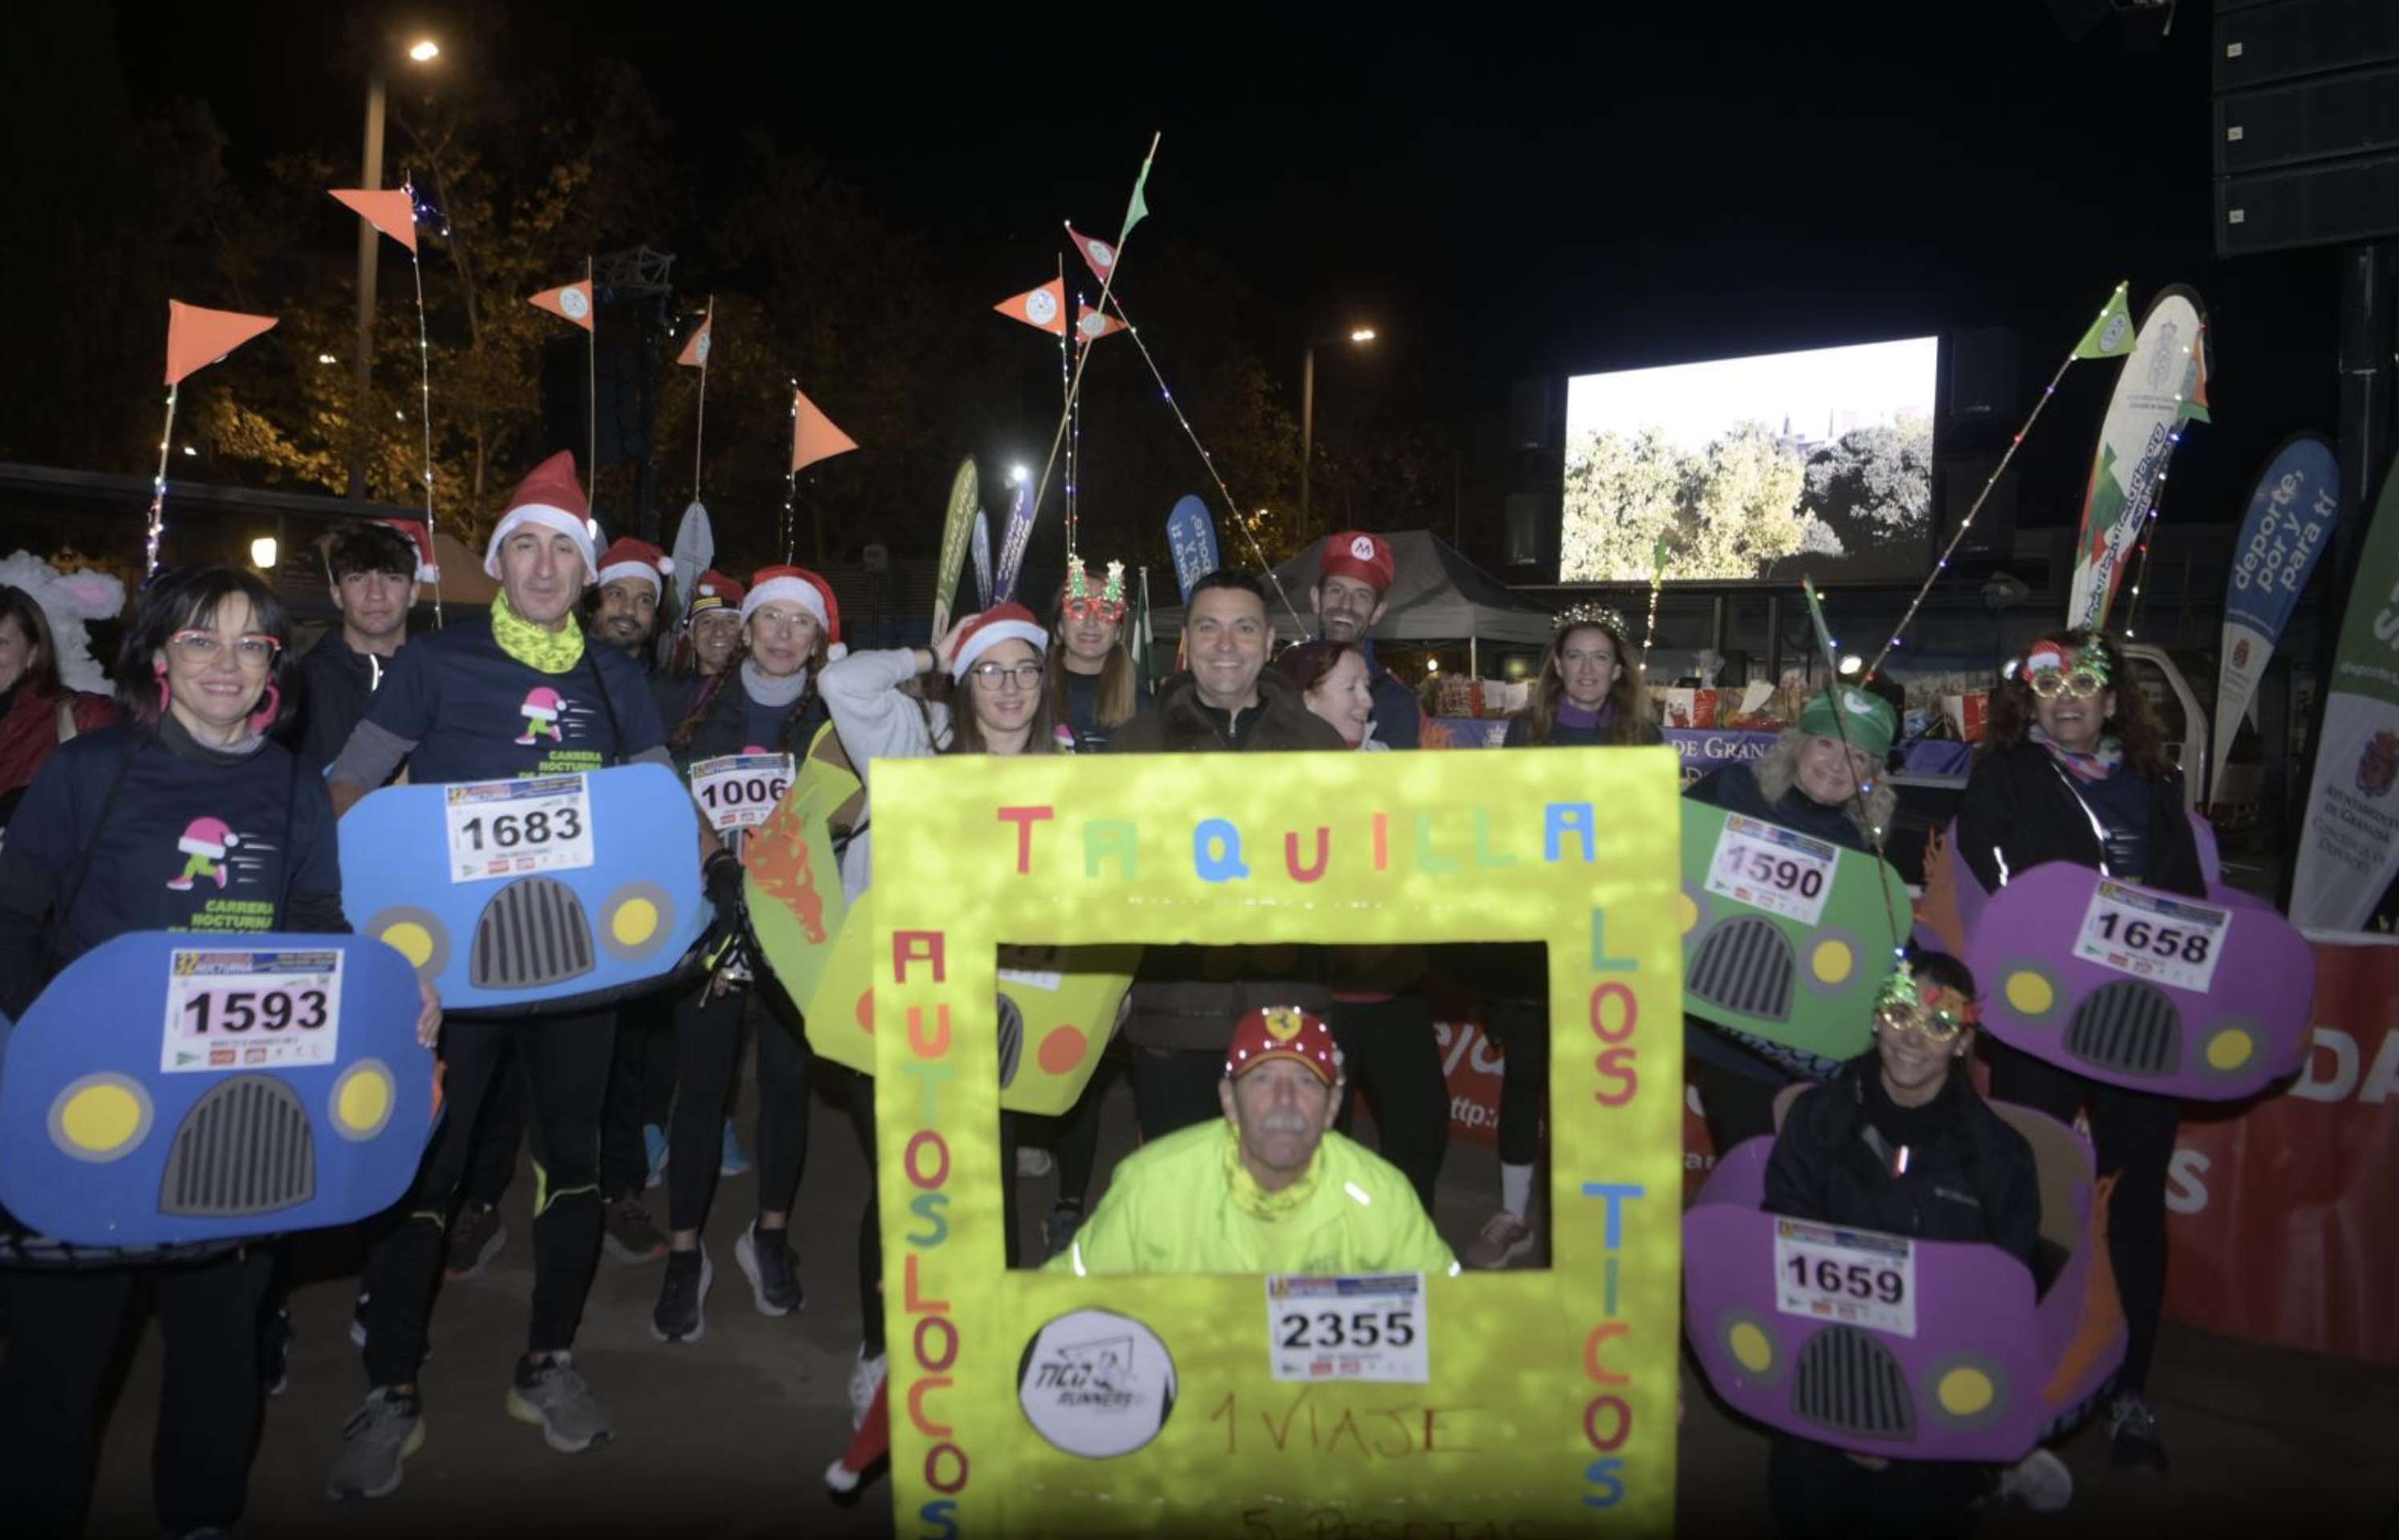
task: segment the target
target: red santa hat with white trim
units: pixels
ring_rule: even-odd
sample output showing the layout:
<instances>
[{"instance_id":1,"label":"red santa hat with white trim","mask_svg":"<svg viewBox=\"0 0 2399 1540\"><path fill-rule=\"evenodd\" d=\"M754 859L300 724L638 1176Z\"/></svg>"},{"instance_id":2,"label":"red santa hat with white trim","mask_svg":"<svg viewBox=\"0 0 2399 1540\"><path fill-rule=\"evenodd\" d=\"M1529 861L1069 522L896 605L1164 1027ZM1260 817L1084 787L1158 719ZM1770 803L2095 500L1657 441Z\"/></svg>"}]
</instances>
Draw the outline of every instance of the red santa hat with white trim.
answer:
<instances>
[{"instance_id":1,"label":"red santa hat with white trim","mask_svg":"<svg viewBox=\"0 0 2399 1540\"><path fill-rule=\"evenodd\" d=\"M586 580L596 585L599 579L595 534L589 514L589 502L576 476L572 452L562 451L541 463L520 482L490 539L484 562L485 574L496 579L502 575L499 556L502 544L518 529L533 526L569 535L576 544L584 561Z\"/></svg>"},{"instance_id":2,"label":"red santa hat with white trim","mask_svg":"<svg viewBox=\"0 0 2399 1540\"><path fill-rule=\"evenodd\" d=\"M596 582L601 585L633 578L644 579L651 585L655 595L664 596L664 575L671 571L672 563L662 549L648 542L625 535L615 540L599 561Z\"/></svg>"},{"instance_id":3,"label":"red santa hat with white trim","mask_svg":"<svg viewBox=\"0 0 2399 1540\"><path fill-rule=\"evenodd\" d=\"M774 565L756 570L741 601L740 615L745 625L757 610L774 602L794 605L814 615L827 642L829 660L838 660L847 655L841 642L838 604L830 584L818 574L793 565Z\"/></svg>"},{"instance_id":4,"label":"red santa hat with white trim","mask_svg":"<svg viewBox=\"0 0 2399 1540\"><path fill-rule=\"evenodd\" d=\"M374 521L398 534L409 543L416 557L417 563L413 576L415 581L423 583L439 583L440 574L430 551L430 537L426 525L413 520L396 519L385 519Z\"/></svg>"},{"instance_id":5,"label":"red santa hat with white trim","mask_svg":"<svg viewBox=\"0 0 2399 1540\"><path fill-rule=\"evenodd\" d=\"M1029 644L1038 655L1046 655L1050 638L1028 609L1012 601L993 605L973 619L960 636L949 670L955 681L963 682L970 669L983 655L1005 640L1020 640Z\"/></svg>"}]
</instances>

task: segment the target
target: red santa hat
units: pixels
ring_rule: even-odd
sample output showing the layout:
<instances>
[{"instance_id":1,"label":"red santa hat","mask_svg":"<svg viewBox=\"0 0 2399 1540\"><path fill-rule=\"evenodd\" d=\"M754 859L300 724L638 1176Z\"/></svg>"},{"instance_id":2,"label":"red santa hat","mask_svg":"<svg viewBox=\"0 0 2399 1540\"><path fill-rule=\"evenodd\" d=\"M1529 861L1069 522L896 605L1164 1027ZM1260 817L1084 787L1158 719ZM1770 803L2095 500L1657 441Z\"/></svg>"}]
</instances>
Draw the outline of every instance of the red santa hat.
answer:
<instances>
[{"instance_id":1,"label":"red santa hat","mask_svg":"<svg viewBox=\"0 0 2399 1540\"><path fill-rule=\"evenodd\" d=\"M239 836L224 822L213 817L201 817L190 823L177 845L183 853L200 856L212 860L224 860L229 847L239 844Z\"/></svg>"},{"instance_id":2,"label":"red santa hat","mask_svg":"<svg viewBox=\"0 0 2399 1540\"><path fill-rule=\"evenodd\" d=\"M1325 578L1338 577L1363 582L1380 594L1388 591L1394 577L1395 561L1391 548L1384 539L1368 532L1351 531L1329 534L1322 548L1321 572Z\"/></svg>"},{"instance_id":3,"label":"red santa hat","mask_svg":"<svg viewBox=\"0 0 2399 1540\"><path fill-rule=\"evenodd\" d=\"M739 581L713 569L702 573L696 583L690 601L686 608L686 621L712 612L737 608L742 604L746 589Z\"/></svg>"},{"instance_id":4,"label":"red santa hat","mask_svg":"<svg viewBox=\"0 0 2399 1540\"><path fill-rule=\"evenodd\" d=\"M953 680L963 682L974 663L993 647L1009 639L1025 642L1039 655L1046 655L1050 638L1028 609L1011 601L992 606L974 618L959 638L950 669Z\"/></svg>"},{"instance_id":5,"label":"red santa hat","mask_svg":"<svg viewBox=\"0 0 2399 1540\"><path fill-rule=\"evenodd\" d=\"M409 543L416 557L414 581L438 584L440 574L431 553L429 534L425 524L410 520L387 519L374 521L394 531Z\"/></svg>"},{"instance_id":6,"label":"red santa hat","mask_svg":"<svg viewBox=\"0 0 2399 1540\"><path fill-rule=\"evenodd\" d=\"M756 570L739 610L745 624L757 610L770 603L792 603L814 615L825 636L831 659L845 657L847 650L841 644L838 603L829 584L823 577L806 569L790 565L774 565Z\"/></svg>"},{"instance_id":7,"label":"red santa hat","mask_svg":"<svg viewBox=\"0 0 2399 1540\"><path fill-rule=\"evenodd\" d=\"M657 596L663 596L664 575L671 570L672 562L657 546L627 535L615 540L599 561L596 582L601 585L630 578L646 579Z\"/></svg>"},{"instance_id":8,"label":"red santa hat","mask_svg":"<svg viewBox=\"0 0 2399 1540\"><path fill-rule=\"evenodd\" d=\"M595 585L600 579L594 531L589 516L589 502L576 476L572 452L562 451L540 464L522 480L510 497L508 507L494 530L483 564L486 574L497 580L501 575L499 555L502 545L515 530L531 525L566 534L576 541L584 561L586 579Z\"/></svg>"}]
</instances>

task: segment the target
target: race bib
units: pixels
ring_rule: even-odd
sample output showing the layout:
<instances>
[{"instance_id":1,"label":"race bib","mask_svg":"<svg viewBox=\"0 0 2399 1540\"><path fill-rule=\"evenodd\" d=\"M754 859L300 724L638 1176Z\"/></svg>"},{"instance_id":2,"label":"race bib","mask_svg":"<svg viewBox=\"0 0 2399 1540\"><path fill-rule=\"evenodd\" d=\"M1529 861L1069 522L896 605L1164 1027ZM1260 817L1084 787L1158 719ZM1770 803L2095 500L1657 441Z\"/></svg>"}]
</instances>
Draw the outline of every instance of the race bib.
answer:
<instances>
[{"instance_id":1,"label":"race bib","mask_svg":"<svg viewBox=\"0 0 2399 1540\"><path fill-rule=\"evenodd\" d=\"M714 829L720 831L752 828L764 823L790 788L793 772L793 757L787 753L723 756L693 763L689 771L694 794Z\"/></svg>"},{"instance_id":2,"label":"race bib","mask_svg":"<svg viewBox=\"0 0 2399 1540\"><path fill-rule=\"evenodd\" d=\"M2208 991L2226 939L2231 912L2187 900L2147 893L2104 879L2097 885L2077 938L2075 956L2134 977L2202 994Z\"/></svg>"},{"instance_id":3,"label":"race bib","mask_svg":"<svg viewBox=\"0 0 2399 1540\"><path fill-rule=\"evenodd\" d=\"M265 952L177 949L171 952L160 1073L197 1073L330 1064L336 1059L343 957L339 952Z\"/></svg>"},{"instance_id":4,"label":"race bib","mask_svg":"<svg viewBox=\"0 0 2399 1540\"><path fill-rule=\"evenodd\" d=\"M1356 1381L1409 1384L1430 1383L1429 1332L1425 1311L1425 1275L1416 1274L1348 1277L1277 1275L1266 1278L1269 1354L1273 1378L1280 1382Z\"/></svg>"},{"instance_id":5,"label":"race bib","mask_svg":"<svg viewBox=\"0 0 2399 1540\"><path fill-rule=\"evenodd\" d=\"M583 775L456 784L445 788L449 864L453 883L463 883L589 867L594 862L589 792Z\"/></svg>"},{"instance_id":6,"label":"race bib","mask_svg":"<svg viewBox=\"0 0 2399 1540\"><path fill-rule=\"evenodd\" d=\"M1892 1333L1912 1339L1916 1334L1916 1302L1913 1241L1905 1237L1777 1217L1774 1259L1779 1312Z\"/></svg>"},{"instance_id":7,"label":"race bib","mask_svg":"<svg viewBox=\"0 0 2399 1540\"><path fill-rule=\"evenodd\" d=\"M1727 817L1705 882L1706 890L1742 904L1812 925L1819 922L1830 892L1839 847L1757 819L1735 815Z\"/></svg>"}]
</instances>

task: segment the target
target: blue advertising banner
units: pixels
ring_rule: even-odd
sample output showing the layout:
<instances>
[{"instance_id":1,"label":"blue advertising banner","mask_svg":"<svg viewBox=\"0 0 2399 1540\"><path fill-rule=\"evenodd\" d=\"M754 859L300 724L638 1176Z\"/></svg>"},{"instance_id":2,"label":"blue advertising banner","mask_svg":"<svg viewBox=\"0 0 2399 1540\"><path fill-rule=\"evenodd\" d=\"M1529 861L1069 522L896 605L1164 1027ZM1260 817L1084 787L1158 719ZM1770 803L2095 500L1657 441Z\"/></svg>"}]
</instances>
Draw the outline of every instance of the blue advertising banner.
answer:
<instances>
[{"instance_id":1,"label":"blue advertising banner","mask_svg":"<svg viewBox=\"0 0 2399 1540\"><path fill-rule=\"evenodd\" d=\"M2298 435L2286 441L2274 454L2256 486L2235 547L2226 599L2209 786L2212 790L2222 775L2238 726L2254 700L2256 690L2313 569L2329 540L2340 502L2338 467L2333 445L2318 435Z\"/></svg>"}]
</instances>

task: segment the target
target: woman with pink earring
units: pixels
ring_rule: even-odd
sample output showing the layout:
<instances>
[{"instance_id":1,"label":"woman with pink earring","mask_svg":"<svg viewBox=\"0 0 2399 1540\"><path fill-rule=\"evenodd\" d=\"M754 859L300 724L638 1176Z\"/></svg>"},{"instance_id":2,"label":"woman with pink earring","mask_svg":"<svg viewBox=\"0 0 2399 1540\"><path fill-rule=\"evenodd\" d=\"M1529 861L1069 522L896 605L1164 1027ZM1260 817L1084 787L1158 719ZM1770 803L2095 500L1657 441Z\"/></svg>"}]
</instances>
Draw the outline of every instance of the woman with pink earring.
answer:
<instances>
[{"instance_id":1,"label":"woman with pink earring","mask_svg":"<svg viewBox=\"0 0 2399 1540\"><path fill-rule=\"evenodd\" d=\"M346 932L333 811L324 778L267 735L278 720L290 631L283 606L253 574L217 566L169 574L153 581L129 625L116 674L126 723L79 734L58 749L31 785L0 848L0 1013L18 1019L57 973L88 951L131 931ZM133 1256L71 1269L0 1269L0 1306L10 1330L0 1381L0 1505L14 1534L79 1533L109 1373L137 1295L153 1295L166 1344L153 1467L155 1511L169 1533L230 1528L241 1518L260 1413L259 1316L270 1249L252 1242L167 1266ZM438 1003L424 990L417 1035L429 1047L440 1024ZM0 1230L20 1227L0 1210Z\"/></svg>"}]
</instances>

